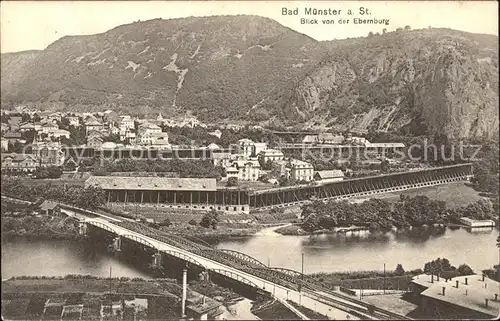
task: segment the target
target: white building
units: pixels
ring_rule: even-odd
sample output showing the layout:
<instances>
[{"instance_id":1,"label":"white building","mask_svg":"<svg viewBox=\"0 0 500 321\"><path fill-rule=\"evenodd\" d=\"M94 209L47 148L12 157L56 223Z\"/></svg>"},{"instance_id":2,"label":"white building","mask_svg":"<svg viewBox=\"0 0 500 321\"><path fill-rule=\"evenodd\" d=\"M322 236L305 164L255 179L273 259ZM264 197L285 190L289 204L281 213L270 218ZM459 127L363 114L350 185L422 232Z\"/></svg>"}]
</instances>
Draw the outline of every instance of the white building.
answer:
<instances>
[{"instance_id":1,"label":"white building","mask_svg":"<svg viewBox=\"0 0 500 321\"><path fill-rule=\"evenodd\" d=\"M218 152L214 152L212 155L212 162L214 166L220 166L226 168L226 172L227 172L227 168L229 168L231 164L232 160L231 157L231 153Z\"/></svg>"},{"instance_id":2,"label":"white building","mask_svg":"<svg viewBox=\"0 0 500 321\"><path fill-rule=\"evenodd\" d=\"M269 161L277 161L282 160L284 159L284 155L281 151L273 149L265 149L267 150L262 150L258 155L258 157L261 162L266 163Z\"/></svg>"},{"instance_id":3,"label":"white building","mask_svg":"<svg viewBox=\"0 0 500 321\"><path fill-rule=\"evenodd\" d=\"M131 116L127 115L121 115L120 117L121 119L119 125L120 129L133 129L135 128L135 124L134 121Z\"/></svg>"},{"instance_id":4,"label":"white building","mask_svg":"<svg viewBox=\"0 0 500 321\"><path fill-rule=\"evenodd\" d=\"M238 177L237 177L239 181L257 181L259 177L260 173L260 165L258 161L252 160L254 161L246 160L239 160L233 162L231 167L237 168L238 172ZM227 169L226 172L227 174Z\"/></svg>"},{"instance_id":5,"label":"white building","mask_svg":"<svg viewBox=\"0 0 500 321\"><path fill-rule=\"evenodd\" d=\"M80 124L79 117L75 116L68 116L67 118L69 122L69 124L75 127L78 127Z\"/></svg>"},{"instance_id":6,"label":"white building","mask_svg":"<svg viewBox=\"0 0 500 321\"><path fill-rule=\"evenodd\" d=\"M344 178L344 173L340 170L325 170L323 171L319 171L315 172L314 177L314 179L321 182L322 183L329 183L338 181L342 181Z\"/></svg>"},{"instance_id":7,"label":"white building","mask_svg":"<svg viewBox=\"0 0 500 321\"><path fill-rule=\"evenodd\" d=\"M314 170L313 166L309 163L299 160L295 159L291 159L293 160L290 160L288 166L290 169L290 177L292 180L299 181L312 181L313 179L313 174Z\"/></svg>"},{"instance_id":8,"label":"white building","mask_svg":"<svg viewBox=\"0 0 500 321\"><path fill-rule=\"evenodd\" d=\"M60 129L51 129L53 130L49 130L47 133L49 137L59 138L64 137L68 139L69 139L70 135L70 132L66 130Z\"/></svg>"},{"instance_id":9,"label":"white building","mask_svg":"<svg viewBox=\"0 0 500 321\"><path fill-rule=\"evenodd\" d=\"M248 157L252 156L254 146L254 142L252 140L248 139L240 139L238 142L239 150L239 154L246 155L244 156Z\"/></svg>"}]
</instances>

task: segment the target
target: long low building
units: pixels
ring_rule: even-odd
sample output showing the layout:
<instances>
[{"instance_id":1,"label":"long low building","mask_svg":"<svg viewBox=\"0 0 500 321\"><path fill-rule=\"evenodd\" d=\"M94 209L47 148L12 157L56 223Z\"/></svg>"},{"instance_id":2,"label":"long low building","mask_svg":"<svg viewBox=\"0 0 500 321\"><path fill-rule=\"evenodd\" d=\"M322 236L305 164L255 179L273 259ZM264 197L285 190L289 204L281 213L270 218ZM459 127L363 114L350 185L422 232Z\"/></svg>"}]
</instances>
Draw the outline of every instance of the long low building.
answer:
<instances>
[{"instance_id":1,"label":"long low building","mask_svg":"<svg viewBox=\"0 0 500 321\"><path fill-rule=\"evenodd\" d=\"M154 177L129 177L107 176L92 176L85 183L85 187L99 187L107 192L107 202L124 204L131 203L135 204L137 203L154 206L168 208L199 210L210 210L214 209L220 211L245 213L249 213L249 202L248 191L233 189L217 189L215 178L176 178Z\"/></svg>"},{"instance_id":2,"label":"long low building","mask_svg":"<svg viewBox=\"0 0 500 321\"><path fill-rule=\"evenodd\" d=\"M255 210L286 206L302 205L314 198L319 199L344 199L355 196L366 196L382 192L393 192L469 179L472 174L472 164L458 164L444 167L415 171L344 180L320 184L308 184L258 190L248 190L241 187L217 188L215 178L182 178L148 177L96 176L90 177L86 182L86 186L98 186L107 192L107 202L115 204L141 204L159 207L195 210L214 210L237 213L249 213L251 209Z\"/></svg>"}]
</instances>

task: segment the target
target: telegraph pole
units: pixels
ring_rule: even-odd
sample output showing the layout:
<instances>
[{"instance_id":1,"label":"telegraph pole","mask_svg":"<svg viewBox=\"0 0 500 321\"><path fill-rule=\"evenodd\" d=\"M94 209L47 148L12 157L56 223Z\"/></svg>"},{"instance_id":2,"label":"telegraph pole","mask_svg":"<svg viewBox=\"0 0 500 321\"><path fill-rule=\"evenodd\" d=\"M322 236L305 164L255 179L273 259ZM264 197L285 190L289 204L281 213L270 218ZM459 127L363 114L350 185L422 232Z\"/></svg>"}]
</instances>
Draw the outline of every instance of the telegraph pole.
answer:
<instances>
[{"instance_id":1,"label":"telegraph pole","mask_svg":"<svg viewBox=\"0 0 500 321\"><path fill-rule=\"evenodd\" d=\"M384 295L385 294L386 288L386 265L384 262L384 279L383 288L384 286L383 290Z\"/></svg>"}]
</instances>

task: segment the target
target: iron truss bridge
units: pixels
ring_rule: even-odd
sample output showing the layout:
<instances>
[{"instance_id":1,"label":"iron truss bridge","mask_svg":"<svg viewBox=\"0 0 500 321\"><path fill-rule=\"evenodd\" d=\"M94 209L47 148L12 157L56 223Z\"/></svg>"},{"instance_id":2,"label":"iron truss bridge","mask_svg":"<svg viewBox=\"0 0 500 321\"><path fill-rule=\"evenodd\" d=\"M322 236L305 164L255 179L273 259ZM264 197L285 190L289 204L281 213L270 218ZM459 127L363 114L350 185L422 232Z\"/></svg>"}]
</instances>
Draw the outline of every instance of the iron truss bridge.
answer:
<instances>
[{"instance_id":1,"label":"iron truss bridge","mask_svg":"<svg viewBox=\"0 0 500 321\"><path fill-rule=\"evenodd\" d=\"M278 298L284 299L284 294L280 297L277 292L286 290L286 298L296 301L293 296L298 294L303 305L311 309L322 306L332 308L349 313L362 319L409 319L409 318L377 307L334 290L317 281L313 278L296 271L283 268L269 267L253 257L237 251L214 248L205 243L189 239L177 234L162 232L137 222L125 221L111 223L98 218L84 221L93 228L104 231L136 243L155 252L188 262L192 266L196 266L209 273L226 277L255 288L259 288L271 293Z\"/></svg>"}]
</instances>

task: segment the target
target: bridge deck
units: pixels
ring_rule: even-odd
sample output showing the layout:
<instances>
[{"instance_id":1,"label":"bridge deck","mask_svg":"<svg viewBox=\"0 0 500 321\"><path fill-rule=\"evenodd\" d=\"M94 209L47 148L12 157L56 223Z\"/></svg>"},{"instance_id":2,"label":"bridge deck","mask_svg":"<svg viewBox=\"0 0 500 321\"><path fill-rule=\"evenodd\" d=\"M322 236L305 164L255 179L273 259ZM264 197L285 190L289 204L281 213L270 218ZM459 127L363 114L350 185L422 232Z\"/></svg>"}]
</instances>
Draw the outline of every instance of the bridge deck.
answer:
<instances>
[{"instance_id":1,"label":"bridge deck","mask_svg":"<svg viewBox=\"0 0 500 321\"><path fill-rule=\"evenodd\" d=\"M208 271L213 271L233 279L264 290L283 300L290 300L323 314L336 319L346 317L346 313L350 315L351 319L358 319L361 314L368 319L367 304L334 292L311 279L305 277L303 281L300 273L295 271L283 269L267 268L260 262L241 253L235 253L214 249L204 244L196 243L186 239L179 235L166 234L138 223L125 221L111 223L100 218L94 218L84 221L88 224L150 247L162 253L176 257L201 267ZM373 313L370 317L383 318L393 318L388 311L380 310ZM319 293L330 293L328 296ZM405 316L398 316L399 319Z\"/></svg>"}]
</instances>

